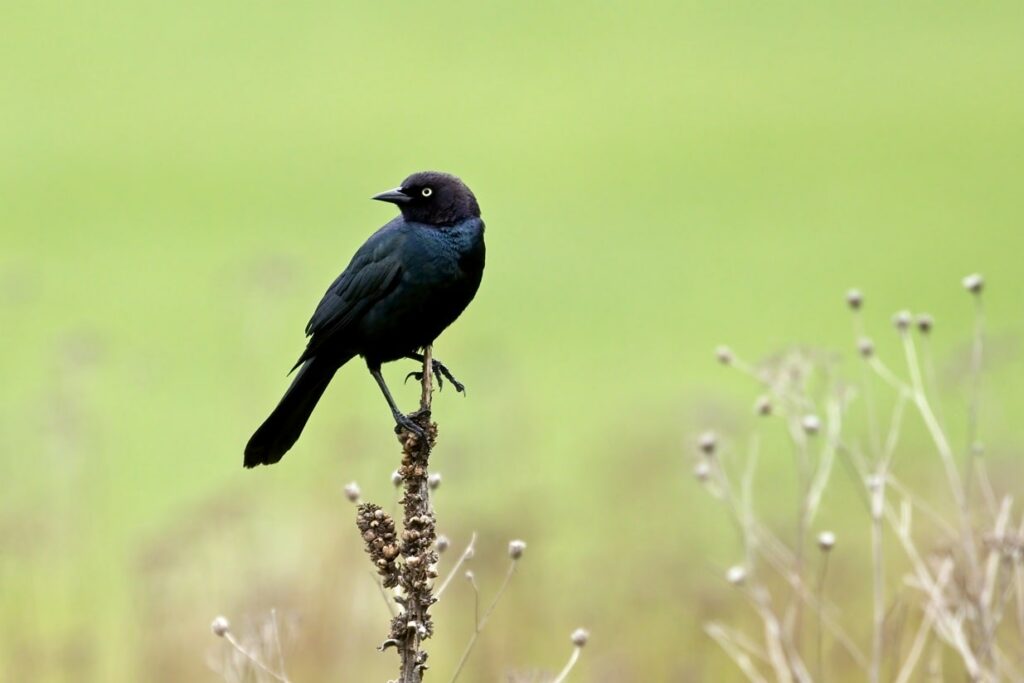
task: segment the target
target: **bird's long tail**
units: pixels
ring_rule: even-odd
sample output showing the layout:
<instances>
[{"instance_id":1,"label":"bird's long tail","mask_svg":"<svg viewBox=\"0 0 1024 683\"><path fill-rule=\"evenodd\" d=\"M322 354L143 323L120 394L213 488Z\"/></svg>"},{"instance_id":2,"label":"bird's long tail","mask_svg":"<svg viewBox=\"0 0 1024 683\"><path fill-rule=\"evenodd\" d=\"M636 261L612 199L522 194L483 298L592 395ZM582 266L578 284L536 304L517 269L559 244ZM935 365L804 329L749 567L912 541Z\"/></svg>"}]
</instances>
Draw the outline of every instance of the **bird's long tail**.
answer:
<instances>
[{"instance_id":1,"label":"bird's long tail","mask_svg":"<svg viewBox=\"0 0 1024 683\"><path fill-rule=\"evenodd\" d=\"M337 359L329 359L314 357L304 363L275 409L251 437L245 448L244 467L249 468L277 463L296 442L316 405L339 367L346 359L339 363Z\"/></svg>"}]
</instances>

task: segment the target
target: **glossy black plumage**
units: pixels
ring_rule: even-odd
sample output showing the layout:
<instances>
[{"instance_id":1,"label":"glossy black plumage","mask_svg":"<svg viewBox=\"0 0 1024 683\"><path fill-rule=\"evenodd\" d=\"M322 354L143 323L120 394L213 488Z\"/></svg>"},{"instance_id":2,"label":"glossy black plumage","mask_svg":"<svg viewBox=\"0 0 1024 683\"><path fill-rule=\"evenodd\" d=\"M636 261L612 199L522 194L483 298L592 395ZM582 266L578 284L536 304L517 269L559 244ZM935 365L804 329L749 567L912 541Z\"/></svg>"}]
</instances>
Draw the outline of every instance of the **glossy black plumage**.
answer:
<instances>
[{"instance_id":1,"label":"glossy black plumage","mask_svg":"<svg viewBox=\"0 0 1024 683\"><path fill-rule=\"evenodd\" d=\"M308 344L295 366L299 370L281 401L246 444L244 466L276 463L296 441L313 409L337 370L352 358L361 355L383 391L396 422L415 431L398 409L380 375L380 364L404 358L415 358L419 349L432 344L439 334L459 316L477 292L484 268L484 226L474 194L458 178L437 171L411 175L397 188L373 198L397 204L403 213L373 234L354 256L346 269L330 286L307 325ZM435 363L435 369L447 371Z\"/></svg>"}]
</instances>

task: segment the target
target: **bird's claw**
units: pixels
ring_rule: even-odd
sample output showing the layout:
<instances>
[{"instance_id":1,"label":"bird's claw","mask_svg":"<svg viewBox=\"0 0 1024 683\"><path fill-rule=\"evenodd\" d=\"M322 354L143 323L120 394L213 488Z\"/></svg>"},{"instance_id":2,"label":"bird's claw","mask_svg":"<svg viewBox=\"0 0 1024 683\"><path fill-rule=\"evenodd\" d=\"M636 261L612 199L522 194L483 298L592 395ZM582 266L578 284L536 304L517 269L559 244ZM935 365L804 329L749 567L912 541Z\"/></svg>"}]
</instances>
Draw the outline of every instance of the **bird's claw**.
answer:
<instances>
[{"instance_id":1,"label":"bird's claw","mask_svg":"<svg viewBox=\"0 0 1024 683\"><path fill-rule=\"evenodd\" d=\"M422 382L423 378L423 371L415 371L407 374L403 383L407 383L409 378L414 378L418 382ZM438 384L438 389L439 391L443 389L443 382L440 375L437 372L435 367L435 378Z\"/></svg>"},{"instance_id":2,"label":"bird's claw","mask_svg":"<svg viewBox=\"0 0 1024 683\"><path fill-rule=\"evenodd\" d=\"M455 389L459 393L466 394L465 386L456 379L448 369L448 368L439 361L433 361L434 369L435 373L439 373L451 382ZM440 376L438 376L439 388L441 384Z\"/></svg>"},{"instance_id":3,"label":"bird's claw","mask_svg":"<svg viewBox=\"0 0 1024 683\"><path fill-rule=\"evenodd\" d=\"M444 364L437 360L432 360L432 367L434 376L437 381L439 391L443 389L445 379L451 382L456 391L465 395L466 391L465 386L456 379ZM405 384L410 378L414 378L419 382L423 381L423 371L415 371L407 374L405 378Z\"/></svg>"}]
</instances>

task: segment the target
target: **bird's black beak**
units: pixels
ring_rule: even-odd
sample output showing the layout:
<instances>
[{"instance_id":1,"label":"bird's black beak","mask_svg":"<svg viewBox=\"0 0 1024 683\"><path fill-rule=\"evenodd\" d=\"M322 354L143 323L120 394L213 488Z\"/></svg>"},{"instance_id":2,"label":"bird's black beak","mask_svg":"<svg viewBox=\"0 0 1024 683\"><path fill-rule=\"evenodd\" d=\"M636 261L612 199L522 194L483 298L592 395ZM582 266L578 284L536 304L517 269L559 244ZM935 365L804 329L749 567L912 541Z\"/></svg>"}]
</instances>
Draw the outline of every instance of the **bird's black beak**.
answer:
<instances>
[{"instance_id":1,"label":"bird's black beak","mask_svg":"<svg viewBox=\"0 0 1024 683\"><path fill-rule=\"evenodd\" d=\"M373 196L371 199L396 204L402 204L410 201L411 197L403 192L401 187L383 192Z\"/></svg>"}]
</instances>

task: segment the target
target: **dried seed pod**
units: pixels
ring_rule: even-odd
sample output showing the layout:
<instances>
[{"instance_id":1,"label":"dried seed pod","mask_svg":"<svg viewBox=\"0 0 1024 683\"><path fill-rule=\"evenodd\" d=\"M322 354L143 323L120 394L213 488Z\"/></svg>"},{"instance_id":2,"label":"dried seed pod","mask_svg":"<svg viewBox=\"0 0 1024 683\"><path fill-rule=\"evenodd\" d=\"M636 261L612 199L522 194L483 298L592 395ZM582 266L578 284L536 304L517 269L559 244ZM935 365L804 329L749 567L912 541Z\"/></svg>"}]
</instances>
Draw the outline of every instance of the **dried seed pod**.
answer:
<instances>
[{"instance_id":1,"label":"dried seed pod","mask_svg":"<svg viewBox=\"0 0 1024 683\"><path fill-rule=\"evenodd\" d=\"M510 542L508 548L509 557L513 560L519 560L522 556L526 548L526 542L517 539Z\"/></svg>"},{"instance_id":2,"label":"dried seed pod","mask_svg":"<svg viewBox=\"0 0 1024 683\"><path fill-rule=\"evenodd\" d=\"M576 628L571 635L571 640L574 646L580 648L584 647L587 643L590 636L589 631L583 628Z\"/></svg>"},{"instance_id":3,"label":"dried seed pod","mask_svg":"<svg viewBox=\"0 0 1024 683\"><path fill-rule=\"evenodd\" d=\"M223 616L218 616L211 622L211 629L213 633L219 637L224 637L230 631L230 624L227 618Z\"/></svg>"}]
</instances>

